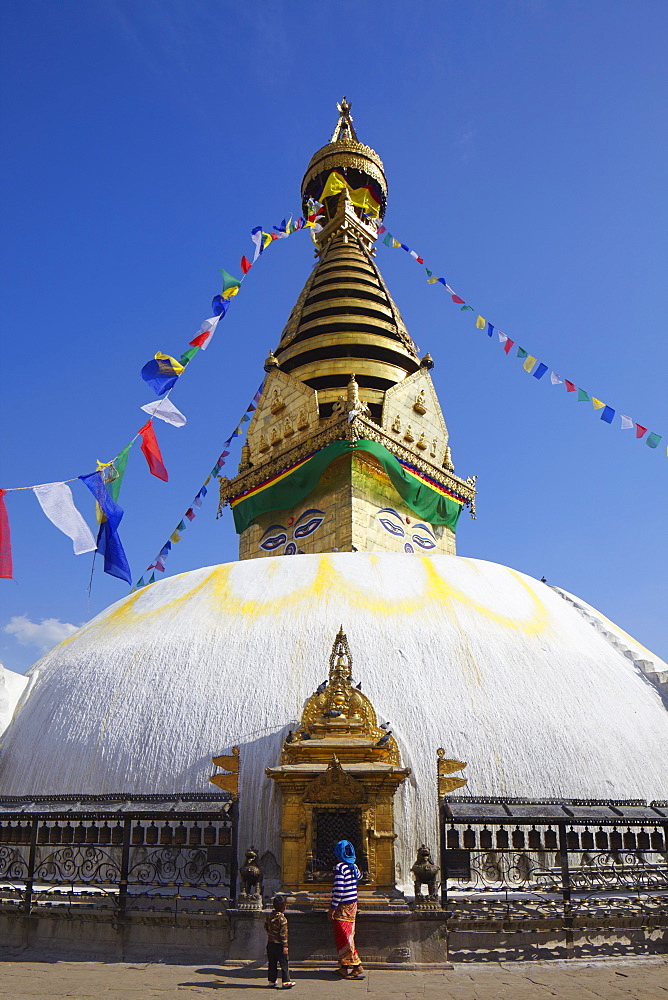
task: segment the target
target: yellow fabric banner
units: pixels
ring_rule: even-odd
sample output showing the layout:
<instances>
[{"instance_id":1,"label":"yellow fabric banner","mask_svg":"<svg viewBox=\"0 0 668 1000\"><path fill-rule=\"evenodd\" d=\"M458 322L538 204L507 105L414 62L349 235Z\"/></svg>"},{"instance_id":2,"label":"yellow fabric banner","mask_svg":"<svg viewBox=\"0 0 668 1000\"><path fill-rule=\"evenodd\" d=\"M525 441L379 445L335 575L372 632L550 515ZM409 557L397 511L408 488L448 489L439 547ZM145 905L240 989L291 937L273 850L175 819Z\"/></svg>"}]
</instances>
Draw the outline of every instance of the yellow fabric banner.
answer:
<instances>
[{"instance_id":1,"label":"yellow fabric banner","mask_svg":"<svg viewBox=\"0 0 668 1000\"><path fill-rule=\"evenodd\" d=\"M482 316L478 316L476 322L476 327L479 329L484 329L486 325L486 321Z\"/></svg>"},{"instance_id":2,"label":"yellow fabric banner","mask_svg":"<svg viewBox=\"0 0 668 1000\"><path fill-rule=\"evenodd\" d=\"M373 196L367 187L362 187L354 189L350 186L342 175L334 170L328 177L322 192L319 197L320 202L347 189L353 204L373 216L379 217L380 204Z\"/></svg>"},{"instance_id":3,"label":"yellow fabric banner","mask_svg":"<svg viewBox=\"0 0 668 1000\"><path fill-rule=\"evenodd\" d=\"M596 409L600 409L604 407L605 406L604 402L603 402L598 399L594 397L591 397L592 403L594 408Z\"/></svg>"},{"instance_id":4,"label":"yellow fabric banner","mask_svg":"<svg viewBox=\"0 0 668 1000\"><path fill-rule=\"evenodd\" d=\"M537 360L536 357L528 356L524 362L523 365L524 370L530 373L535 365Z\"/></svg>"}]
</instances>

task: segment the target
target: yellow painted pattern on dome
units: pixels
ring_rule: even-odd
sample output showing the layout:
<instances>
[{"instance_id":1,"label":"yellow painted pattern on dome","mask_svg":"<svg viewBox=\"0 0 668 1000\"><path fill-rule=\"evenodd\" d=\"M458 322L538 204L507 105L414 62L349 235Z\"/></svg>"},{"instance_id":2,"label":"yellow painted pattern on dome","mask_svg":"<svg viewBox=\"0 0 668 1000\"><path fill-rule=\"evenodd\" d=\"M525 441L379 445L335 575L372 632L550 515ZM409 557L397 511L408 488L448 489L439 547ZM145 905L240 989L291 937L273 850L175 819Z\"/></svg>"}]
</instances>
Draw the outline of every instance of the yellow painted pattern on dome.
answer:
<instances>
[{"instance_id":1,"label":"yellow painted pattern on dome","mask_svg":"<svg viewBox=\"0 0 668 1000\"><path fill-rule=\"evenodd\" d=\"M91 624L84 632L100 627L106 630L109 626L125 628L147 618L176 610L199 594L203 600L211 595L222 612L230 616L257 617L280 614L296 608L308 599L322 599L334 594L345 596L351 604L372 614L384 617L421 613L429 603L435 603L454 614L459 604L504 627L520 630L528 634L538 634L547 627L550 613L519 573L505 568L531 599L532 612L522 620L495 612L451 583L436 571L432 557L415 555L405 558L418 559L425 573L425 582L418 592L409 596L394 598L379 590L374 594L356 582L353 575L344 574L328 555L320 555L314 576L305 583L282 595L272 594L266 599L244 597L237 592L230 576L236 564L226 564L215 567L196 585L175 597L153 608L134 610L137 601L146 594L145 590L135 593L95 625ZM263 569L269 579L284 569L283 560L266 560ZM379 563L378 556L369 555L371 566ZM74 636L64 640L61 646L73 640Z\"/></svg>"}]
</instances>

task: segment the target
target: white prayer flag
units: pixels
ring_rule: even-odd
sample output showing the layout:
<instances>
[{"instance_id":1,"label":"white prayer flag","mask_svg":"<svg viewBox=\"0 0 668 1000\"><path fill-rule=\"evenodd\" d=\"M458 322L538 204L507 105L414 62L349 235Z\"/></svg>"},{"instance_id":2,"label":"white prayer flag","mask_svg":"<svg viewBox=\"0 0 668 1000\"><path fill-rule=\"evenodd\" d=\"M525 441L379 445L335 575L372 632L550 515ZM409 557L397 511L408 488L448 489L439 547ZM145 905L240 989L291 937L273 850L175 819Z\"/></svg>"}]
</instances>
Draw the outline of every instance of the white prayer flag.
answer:
<instances>
[{"instance_id":1,"label":"white prayer flag","mask_svg":"<svg viewBox=\"0 0 668 1000\"><path fill-rule=\"evenodd\" d=\"M563 384L563 381L557 373L552 370L550 376L552 385Z\"/></svg>"},{"instance_id":2,"label":"white prayer flag","mask_svg":"<svg viewBox=\"0 0 668 1000\"><path fill-rule=\"evenodd\" d=\"M632 429L634 426L634 421L628 416L620 414L621 422L621 429Z\"/></svg>"},{"instance_id":3,"label":"white prayer flag","mask_svg":"<svg viewBox=\"0 0 668 1000\"><path fill-rule=\"evenodd\" d=\"M65 482L37 485L33 489L43 511L49 520L60 530L72 539L74 552L77 555L92 551L97 548L94 537L85 521L75 505L70 488Z\"/></svg>"},{"instance_id":4,"label":"white prayer flag","mask_svg":"<svg viewBox=\"0 0 668 1000\"><path fill-rule=\"evenodd\" d=\"M498 336L500 344L505 344L508 340L509 338L503 333L499 331L497 331Z\"/></svg>"},{"instance_id":5,"label":"white prayer flag","mask_svg":"<svg viewBox=\"0 0 668 1000\"><path fill-rule=\"evenodd\" d=\"M255 263L263 250L263 234L260 226L251 232L251 239L255 247L254 257L252 263Z\"/></svg>"},{"instance_id":6,"label":"white prayer flag","mask_svg":"<svg viewBox=\"0 0 668 1000\"><path fill-rule=\"evenodd\" d=\"M181 427L186 424L187 419L183 413L168 399L161 399L142 406L141 409L149 414L177 427Z\"/></svg>"},{"instance_id":7,"label":"white prayer flag","mask_svg":"<svg viewBox=\"0 0 668 1000\"><path fill-rule=\"evenodd\" d=\"M195 346L199 346L202 350L206 350L213 336L221 317L217 316L205 320L202 324L195 338L190 343Z\"/></svg>"}]
</instances>

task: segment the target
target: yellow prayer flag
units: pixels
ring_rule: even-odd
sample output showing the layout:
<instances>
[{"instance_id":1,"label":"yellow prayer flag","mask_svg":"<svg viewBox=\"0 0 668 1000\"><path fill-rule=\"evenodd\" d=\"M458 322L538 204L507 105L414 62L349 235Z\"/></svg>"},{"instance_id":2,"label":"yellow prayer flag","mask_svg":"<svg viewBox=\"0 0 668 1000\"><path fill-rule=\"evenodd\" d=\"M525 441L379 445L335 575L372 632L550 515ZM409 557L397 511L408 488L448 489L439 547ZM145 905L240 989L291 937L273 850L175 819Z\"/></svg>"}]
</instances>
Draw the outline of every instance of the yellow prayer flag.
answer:
<instances>
[{"instance_id":1,"label":"yellow prayer flag","mask_svg":"<svg viewBox=\"0 0 668 1000\"><path fill-rule=\"evenodd\" d=\"M427 281L430 284L436 283L439 281L438 277L430 277L432 278L428 278Z\"/></svg>"},{"instance_id":2,"label":"yellow prayer flag","mask_svg":"<svg viewBox=\"0 0 668 1000\"><path fill-rule=\"evenodd\" d=\"M154 356L155 360L162 361L167 361L173 372L165 370L165 374L172 374L180 375L184 370L184 366L174 358L161 352L157 352ZM164 365L159 368L165 369Z\"/></svg>"},{"instance_id":3,"label":"yellow prayer flag","mask_svg":"<svg viewBox=\"0 0 668 1000\"><path fill-rule=\"evenodd\" d=\"M170 540L175 544L179 542L181 537L179 532L180 531L176 530L170 535Z\"/></svg>"},{"instance_id":4,"label":"yellow prayer flag","mask_svg":"<svg viewBox=\"0 0 668 1000\"><path fill-rule=\"evenodd\" d=\"M486 321L482 316L478 316L476 322L476 327L479 329L484 329L486 325Z\"/></svg>"},{"instance_id":5,"label":"yellow prayer flag","mask_svg":"<svg viewBox=\"0 0 668 1000\"><path fill-rule=\"evenodd\" d=\"M591 397L593 406L595 409L599 409L604 407L605 406L604 402L603 402L598 399L594 397Z\"/></svg>"},{"instance_id":6,"label":"yellow prayer flag","mask_svg":"<svg viewBox=\"0 0 668 1000\"><path fill-rule=\"evenodd\" d=\"M393 238L392 240L392 244L393 248L399 248L401 247L401 243L395 239Z\"/></svg>"},{"instance_id":7,"label":"yellow prayer flag","mask_svg":"<svg viewBox=\"0 0 668 1000\"><path fill-rule=\"evenodd\" d=\"M537 360L536 357L528 356L524 362L523 366L524 370L530 373L535 365Z\"/></svg>"}]
</instances>

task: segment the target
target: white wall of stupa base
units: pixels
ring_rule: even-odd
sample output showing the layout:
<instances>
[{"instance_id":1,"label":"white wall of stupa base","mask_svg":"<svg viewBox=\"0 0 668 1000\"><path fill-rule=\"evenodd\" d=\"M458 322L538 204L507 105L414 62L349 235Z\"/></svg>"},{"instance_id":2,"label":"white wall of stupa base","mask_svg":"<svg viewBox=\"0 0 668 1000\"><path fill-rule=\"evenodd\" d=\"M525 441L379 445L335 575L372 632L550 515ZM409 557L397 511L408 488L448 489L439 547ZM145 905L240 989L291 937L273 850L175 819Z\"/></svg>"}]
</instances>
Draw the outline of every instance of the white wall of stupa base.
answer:
<instances>
[{"instance_id":1,"label":"white wall of stupa base","mask_svg":"<svg viewBox=\"0 0 668 1000\"><path fill-rule=\"evenodd\" d=\"M6 668L0 663L0 737L10 723L19 700L28 682L26 677Z\"/></svg>"},{"instance_id":2,"label":"white wall of stupa base","mask_svg":"<svg viewBox=\"0 0 668 1000\"><path fill-rule=\"evenodd\" d=\"M145 793L213 790L211 758L238 743L241 749L241 849L251 844L280 858L279 793L263 770L277 763L285 735L299 720L304 702L328 673L328 660L335 634L342 623L353 653L353 671L383 721L389 719L405 764L413 771L396 797L398 883L406 885L418 844L437 845L436 749L467 763L468 792L474 795L589 798L668 798L668 714L657 688L627 655L559 592L509 568L488 562L447 555L422 556L399 553L333 553L243 561L194 571L152 585L114 604L41 659L30 671L30 686L0 747L0 788L5 795L125 792ZM658 674L668 668L654 656Z\"/></svg>"}]
</instances>

